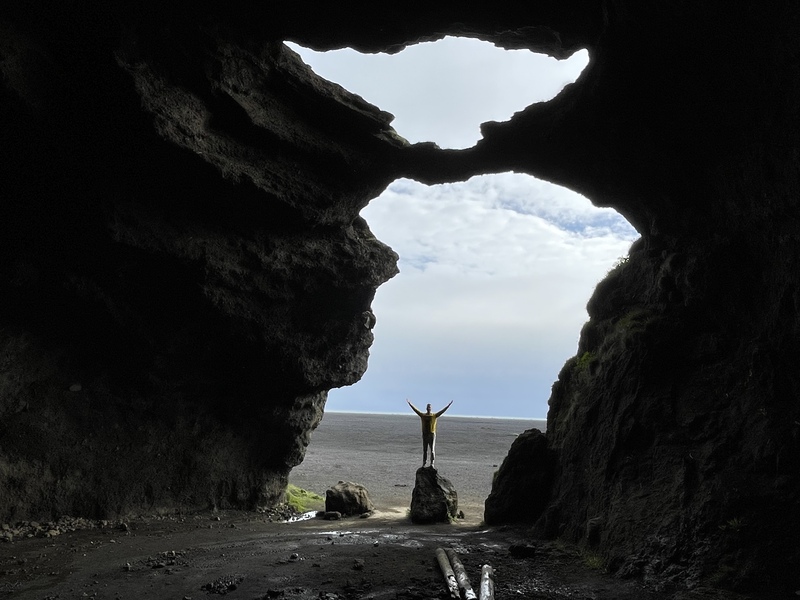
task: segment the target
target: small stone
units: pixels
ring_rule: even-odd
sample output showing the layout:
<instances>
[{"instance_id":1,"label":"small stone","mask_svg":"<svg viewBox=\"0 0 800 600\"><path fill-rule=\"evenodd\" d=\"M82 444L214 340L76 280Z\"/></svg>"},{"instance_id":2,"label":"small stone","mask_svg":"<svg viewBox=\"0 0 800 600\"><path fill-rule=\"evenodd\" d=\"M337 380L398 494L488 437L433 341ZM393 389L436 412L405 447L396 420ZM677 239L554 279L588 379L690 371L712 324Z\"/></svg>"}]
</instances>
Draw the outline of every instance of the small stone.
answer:
<instances>
[{"instance_id":1,"label":"small stone","mask_svg":"<svg viewBox=\"0 0 800 600\"><path fill-rule=\"evenodd\" d=\"M356 570L363 570L365 565L364 560L362 559L356 559L353 564L353 569Z\"/></svg>"},{"instance_id":2,"label":"small stone","mask_svg":"<svg viewBox=\"0 0 800 600\"><path fill-rule=\"evenodd\" d=\"M71 385L70 384L69 391L72 392L78 392L82 391L82 385L79 383L75 383Z\"/></svg>"}]
</instances>

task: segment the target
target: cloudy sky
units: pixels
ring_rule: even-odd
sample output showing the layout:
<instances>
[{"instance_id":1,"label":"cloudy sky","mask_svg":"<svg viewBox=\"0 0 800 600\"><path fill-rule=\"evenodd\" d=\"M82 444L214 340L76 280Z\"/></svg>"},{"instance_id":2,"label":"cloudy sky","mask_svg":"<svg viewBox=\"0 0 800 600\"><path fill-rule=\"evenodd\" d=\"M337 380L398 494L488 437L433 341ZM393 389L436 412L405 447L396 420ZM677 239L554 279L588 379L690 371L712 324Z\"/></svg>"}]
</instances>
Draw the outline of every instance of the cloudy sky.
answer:
<instances>
[{"instance_id":1,"label":"cloudy sky","mask_svg":"<svg viewBox=\"0 0 800 600\"><path fill-rule=\"evenodd\" d=\"M585 305L596 285L639 235L614 210L595 208L587 199L571 191L525 175L508 173L473 178L461 184L426 186L410 180L397 180L362 212L376 236L400 254L400 274L379 288L372 306L377 318L368 371L358 384L329 392L328 411L407 413L406 398L422 409L430 402L435 410L454 399L450 414L544 419L551 386L566 359L575 354L581 325L587 320ZM339 84L395 116L394 129L411 142L432 141L444 148L469 148L480 138L479 125L488 120L503 121L532 103L550 99L579 75L589 59L583 51L562 62L526 51L505 51L476 40L448 38L439 42L416 45L396 55L362 55L349 49L320 54L291 45L318 74Z\"/></svg>"}]
</instances>

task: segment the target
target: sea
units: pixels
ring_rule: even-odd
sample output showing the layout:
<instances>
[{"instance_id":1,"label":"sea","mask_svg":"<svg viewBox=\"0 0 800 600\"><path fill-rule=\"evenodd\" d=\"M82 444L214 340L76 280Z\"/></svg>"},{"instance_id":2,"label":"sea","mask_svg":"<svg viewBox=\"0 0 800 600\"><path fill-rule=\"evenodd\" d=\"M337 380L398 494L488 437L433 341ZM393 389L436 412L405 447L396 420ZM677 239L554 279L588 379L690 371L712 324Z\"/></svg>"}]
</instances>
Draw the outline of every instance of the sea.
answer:
<instances>
[{"instance_id":1,"label":"sea","mask_svg":"<svg viewBox=\"0 0 800 600\"><path fill-rule=\"evenodd\" d=\"M340 481L352 481L366 487L377 510L404 513L410 504L416 470L422 466L422 444L420 418L413 414L381 414L326 412L318 428L313 432L303 463L292 470L288 482L324 496L327 489ZM546 421L539 419L515 419L442 415L437 425L435 466L440 475L450 480L458 493L459 506L474 513L482 512L483 502L490 492L493 476L506 456L513 441L520 433L533 428L545 431Z\"/></svg>"}]
</instances>

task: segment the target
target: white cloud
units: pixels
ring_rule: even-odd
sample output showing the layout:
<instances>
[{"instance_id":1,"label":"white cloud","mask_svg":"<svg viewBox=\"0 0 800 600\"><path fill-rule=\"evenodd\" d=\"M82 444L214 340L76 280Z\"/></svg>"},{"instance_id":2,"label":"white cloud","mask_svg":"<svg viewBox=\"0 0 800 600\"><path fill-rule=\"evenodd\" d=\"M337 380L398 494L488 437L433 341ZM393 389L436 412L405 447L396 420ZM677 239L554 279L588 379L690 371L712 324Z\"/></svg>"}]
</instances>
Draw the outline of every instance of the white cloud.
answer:
<instances>
[{"instance_id":1,"label":"white cloud","mask_svg":"<svg viewBox=\"0 0 800 600\"><path fill-rule=\"evenodd\" d=\"M463 184L427 186L408 180L395 182L362 212L378 237L393 246L401 256L401 272L417 270L439 275L455 272L503 276L533 272L562 271L564 260L574 256L582 266L595 272L598 264L607 264L605 246L612 244L611 252L617 251L619 239L632 240L636 233L615 211L593 207L586 198L562 188L526 176L503 174L494 176L476 177Z\"/></svg>"},{"instance_id":2,"label":"white cloud","mask_svg":"<svg viewBox=\"0 0 800 600\"><path fill-rule=\"evenodd\" d=\"M331 392L332 403L372 400L389 412L392 394L395 401L409 394L436 404L438 392L458 394L461 414L487 414L480 404L490 396L497 414L533 417L544 417L549 389L564 361L575 352L580 329L587 317L584 307L596 284L619 257L626 255L636 233L616 212L595 207L578 194L526 176L507 174L474 178L466 183L428 187L405 179L394 183L362 212L376 236L399 252L401 274L378 289L373 308L378 318L369 370L362 381L351 389ZM502 195L509 205L526 207L525 213L510 209L497 201ZM596 227L583 226L594 222L603 223Z\"/></svg>"}]
</instances>

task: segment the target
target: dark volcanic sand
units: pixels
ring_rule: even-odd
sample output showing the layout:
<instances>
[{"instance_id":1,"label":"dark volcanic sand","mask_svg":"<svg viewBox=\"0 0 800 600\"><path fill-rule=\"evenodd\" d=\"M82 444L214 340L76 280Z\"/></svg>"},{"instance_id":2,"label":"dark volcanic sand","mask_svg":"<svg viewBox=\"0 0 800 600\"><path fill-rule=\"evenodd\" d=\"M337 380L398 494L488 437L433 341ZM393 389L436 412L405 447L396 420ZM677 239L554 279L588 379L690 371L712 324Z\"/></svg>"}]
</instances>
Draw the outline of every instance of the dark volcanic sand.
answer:
<instances>
[{"instance_id":1,"label":"dark volcanic sand","mask_svg":"<svg viewBox=\"0 0 800 600\"><path fill-rule=\"evenodd\" d=\"M404 517L355 518L338 521L314 520L296 523L270 523L261 515L239 511L129 520L127 532L114 527L73 532L48 539L33 538L0 545L0 598L32 600L95 599L177 600L225 597L250 600L276 598L288 600L401 599L447 598L447 594L434 557L435 547L453 547L460 555L472 583L477 590L481 564L490 563L496 570L496 599L502 600L514 598L647 600L670 597L645 592L635 582L614 580L598 570L588 569L577 551L555 544L542 544L532 557L516 558L509 551L510 544L521 539L521 532L513 529L485 530L465 524L414 526Z\"/></svg>"},{"instance_id":2,"label":"dark volcanic sand","mask_svg":"<svg viewBox=\"0 0 800 600\"><path fill-rule=\"evenodd\" d=\"M293 483L320 493L340 479L358 480L370 489L378 510L371 518L349 518L339 521L310 520L293 523L272 523L265 514L230 511L138 516L103 527L64 533L51 538L17 536L13 542L0 542L0 600L65 600L90 598L116 600L193 600L223 596L233 599L260 600L428 599L448 597L435 557L436 547L456 548L477 591L481 564L488 563L496 570L496 600L520 599L673 600L721 600L730 596L714 593L677 595L647 591L634 581L620 581L605 574L595 558L561 543L538 543L532 555L520 556L510 548L525 539L525 529L506 528L486 529L480 525L483 501L491 486L491 476L516 434L495 421L481 424L474 420L442 419L437 468L456 485L467 518L450 524L414 526L406 516L416 469L421 463L418 421L414 418L391 426L388 432L341 437L361 422L357 418L326 415L323 426L314 434L308 462L291 477ZM348 450L354 440L360 452Z\"/></svg>"}]
</instances>

